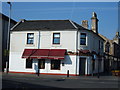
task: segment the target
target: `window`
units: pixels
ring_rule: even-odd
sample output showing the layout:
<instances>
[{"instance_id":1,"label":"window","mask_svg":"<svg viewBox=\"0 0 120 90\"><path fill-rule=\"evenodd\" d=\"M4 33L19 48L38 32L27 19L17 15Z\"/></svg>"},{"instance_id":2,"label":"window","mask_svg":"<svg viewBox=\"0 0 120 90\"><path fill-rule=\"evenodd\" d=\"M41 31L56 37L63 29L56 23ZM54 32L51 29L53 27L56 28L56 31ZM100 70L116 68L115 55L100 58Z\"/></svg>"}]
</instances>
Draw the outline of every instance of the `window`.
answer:
<instances>
[{"instance_id":1,"label":"window","mask_svg":"<svg viewBox=\"0 0 120 90\"><path fill-rule=\"evenodd\" d=\"M32 59L26 59L26 68L32 68Z\"/></svg>"},{"instance_id":2,"label":"window","mask_svg":"<svg viewBox=\"0 0 120 90\"><path fill-rule=\"evenodd\" d=\"M60 70L60 60L51 60L51 69L54 70Z\"/></svg>"},{"instance_id":3,"label":"window","mask_svg":"<svg viewBox=\"0 0 120 90\"><path fill-rule=\"evenodd\" d=\"M96 70L95 69L95 60L92 60L92 71Z\"/></svg>"},{"instance_id":4,"label":"window","mask_svg":"<svg viewBox=\"0 0 120 90\"><path fill-rule=\"evenodd\" d=\"M81 33L80 38L80 45L86 45L86 33Z\"/></svg>"},{"instance_id":5,"label":"window","mask_svg":"<svg viewBox=\"0 0 120 90\"><path fill-rule=\"evenodd\" d=\"M39 69L45 69L45 60L43 59L39 59L38 65Z\"/></svg>"},{"instance_id":6,"label":"window","mask_svg":"<svg viewBox=\"0 0 120 90\"><path fill-rule=\"evenodd\" d=\"M99 39L99 51L101 47L100 41Z\"/></svg>"},{"instance_id":7,"label":"window","mask_svg":"<svg viewBox=\"0 0 120 90\"><path fill-rule=\"evenodd\" d=\"M108 41L105 45L105 52L109 53L110 49L110 43Z\"/></svg>"},{"instance_id":8,"label":"window","mask_svg":"<svg viewBox=\"0 0 120 90\"><path fill-rule=\"evenodd\" d=\"M60 33L53 33L53 44L60 44Z\"/></svg>"},{"instance_id":9,"label":"window","mask_svg":"<svg viewBox=\"0 0 120 90\"><path fill-rule=\"evenodd\" d=\"M34 40L34 33L28 33L27 36L27 44L33 44Z\"/></svg>"},{"instance_id":10,"label":"window","mask_svg":"<svg viewBox=\"0 0 120 90\"><path fill-rule=\"evenodd\" d=\"M103 52L103 42L101 42L101 49Z\"/></svg>"}]
</instances>

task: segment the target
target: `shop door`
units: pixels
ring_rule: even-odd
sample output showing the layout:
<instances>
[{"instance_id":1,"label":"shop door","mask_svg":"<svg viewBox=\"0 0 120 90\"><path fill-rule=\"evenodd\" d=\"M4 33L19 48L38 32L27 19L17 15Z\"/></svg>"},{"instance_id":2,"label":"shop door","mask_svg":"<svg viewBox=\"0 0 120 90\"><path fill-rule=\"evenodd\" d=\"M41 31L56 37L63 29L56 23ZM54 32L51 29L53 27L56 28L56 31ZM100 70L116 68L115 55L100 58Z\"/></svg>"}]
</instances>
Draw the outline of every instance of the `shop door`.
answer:
<instances>
[{"instance_id":1,"label":"shop door","mask_svg":"<svg viewBox=\"0 0 120 90\"><path fill-rule=\"evenodd\" d=\"M79 61L80 59L79 64L79 75L85 75L85 68L86 62L86 58L80 58Z\"/></svg>"}]
</instances>

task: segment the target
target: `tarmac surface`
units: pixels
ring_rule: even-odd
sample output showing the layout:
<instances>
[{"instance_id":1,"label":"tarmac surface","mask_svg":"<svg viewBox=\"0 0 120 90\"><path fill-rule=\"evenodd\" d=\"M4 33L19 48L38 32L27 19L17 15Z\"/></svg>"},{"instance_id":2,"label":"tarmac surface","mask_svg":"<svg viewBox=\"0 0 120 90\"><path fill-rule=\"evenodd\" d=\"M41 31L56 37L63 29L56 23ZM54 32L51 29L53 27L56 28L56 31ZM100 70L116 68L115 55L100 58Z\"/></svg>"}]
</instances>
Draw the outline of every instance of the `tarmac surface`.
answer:
<instances>
[{"instance_id":1,"label":"tarmac surface","mask_svg":"<svg viewBox=\"0 0 120 90\"><path fill-rule=\"evenodd\" d=\"M120 84L119 79L120 81L120 78L116 76L100 76L99 78L96 76L70 76L68 77L64 75L44 75L40 74L39 76L35 74L21 74L11 73L5 74L7 73L4 73L0 74L2 76L1 80L2 78L2 89L11 88L19 88L23 89L36 88L70 88L68 89L77 88L111 88L118 89L120 85L118 84Z\"/></svg>"}]
</instances>

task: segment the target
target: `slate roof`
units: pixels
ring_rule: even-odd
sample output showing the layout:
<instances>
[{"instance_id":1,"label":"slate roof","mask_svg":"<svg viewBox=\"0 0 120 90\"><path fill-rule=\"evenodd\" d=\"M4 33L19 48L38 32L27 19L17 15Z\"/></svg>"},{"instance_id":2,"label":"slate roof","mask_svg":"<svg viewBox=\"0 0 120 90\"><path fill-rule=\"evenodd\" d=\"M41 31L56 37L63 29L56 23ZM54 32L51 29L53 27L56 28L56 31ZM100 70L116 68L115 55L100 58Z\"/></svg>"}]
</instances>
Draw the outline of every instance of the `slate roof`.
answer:
<instances>
[{"instance_id":1,"label":"slate roof","mask_svg":"<svg viewBox=\"0 0 120 90\"><path fill-rule=\"evenodd\" d=\"M98 36L102 39L105 40L97 34L95 33L91 30L85 28L78 24L73 21L69 20L22 20L19 22L11 28L11 31L31 31L29 30L34 31L40 30L43 31L54 31L55 29L55 31L59 30L66 31L66 30L70 31L71 29L71 31L78 30L86 30L92 33L97 35Z\"/></svg>"},{"instance_id":2,"label":"slate roof","mask_svg":"<svg viewBox=\"0 0 120 90\"><path fill-rule=\"evenodd\" d=\"M14 27L12 31L18 31L33 30L47 30L45 31L50 30L68 30L66 29L70 30L71 29L72 30L77 28L75 27L82 29L86 29L72 21L68 20L25 20L24 22L20 22L19 24Z\"/></svg>"}]
</instances>

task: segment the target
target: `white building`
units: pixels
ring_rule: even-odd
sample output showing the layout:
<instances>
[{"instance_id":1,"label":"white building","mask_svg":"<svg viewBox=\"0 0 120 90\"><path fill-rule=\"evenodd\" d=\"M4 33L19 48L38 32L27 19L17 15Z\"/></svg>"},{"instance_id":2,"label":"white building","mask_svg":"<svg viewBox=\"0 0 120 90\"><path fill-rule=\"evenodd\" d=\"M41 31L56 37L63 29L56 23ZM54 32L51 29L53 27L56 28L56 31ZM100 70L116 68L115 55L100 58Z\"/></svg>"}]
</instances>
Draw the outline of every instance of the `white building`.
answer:
<instances>
[{"instance_id":1,"label":"white building","mask_svg":"<svg viewBox=\"0 0 120 90\"><path fill-rule=\"evenodd\" d=\"M91 75L92 73L96 73L104 71L104 60L102 59L103 51L103 44L104 40L98 35L97 26L97 22L98 22L96 13L93 13L92 22L92 30L87 29L87 21L83 21L83 27L76 23L70 20L22 20L15 25L11 30L10 47L10 53L9 68L9 72L14 73L36 73L39 71L40 74L49 74L66 75L68 70L70 75ZM93 57L95 57L95 60L93 60ZM99 69L98 66L98 62L99 64Z\"/></svg>"}]
</instances>

